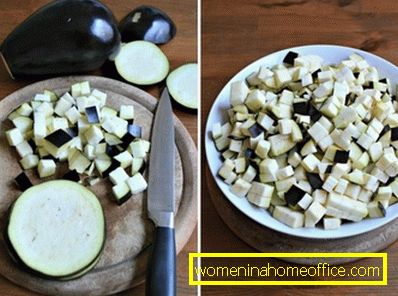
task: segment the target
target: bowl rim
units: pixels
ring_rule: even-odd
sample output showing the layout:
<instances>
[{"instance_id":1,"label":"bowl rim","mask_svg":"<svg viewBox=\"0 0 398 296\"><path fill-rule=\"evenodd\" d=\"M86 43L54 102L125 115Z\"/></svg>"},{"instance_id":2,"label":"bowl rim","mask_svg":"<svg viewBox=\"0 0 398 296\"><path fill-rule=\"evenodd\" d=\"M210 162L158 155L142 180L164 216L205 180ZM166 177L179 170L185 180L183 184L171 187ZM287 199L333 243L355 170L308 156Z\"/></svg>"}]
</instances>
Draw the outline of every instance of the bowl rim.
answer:
<instances>
[{"instance_id":1,"label":"bowl rim","mask_svg":"<svg viewBox=\"0 0 398 296\"><path fill-rule=\"evenodd\" d=\"M337 239L350 237L369 232L382 226L398 218L398 212L388 215L391 210L387 212L387 216L377 220L369 219L365 219L358 222L343 224L338 230L326 230L318 228L292 228L280 222L271 216L265 209L261 209L250 204L246 198L243 199L238 197L229 191L229 185L225 184L217 175L219 167L214 164L214 157L220 158L220 153L215 149L213 140L210 135L212 119L221 111L215 109L222 101L225 93L229 94L229 88L231 83L237 80L242 80L241 75L245 77L251 73L251 68L258 67L263 64L276 65L267 61L277 58L281 60L287 52L292 51L300 52L308 50L313 51L321 50L334 51L343 51L347 52L347 59L349 54L356 53L362 56L368 61L369 58L373 60L370 64L375 66L379 72L383 72L377 64L383 64L383 69L389 69L389 71L395 71L398 77L398 67L391 62L380 56L360 49L346 46L330 44L310 44L291 47L272 52L256 59L245 66L237 72L227 81L217 95L211 106L210 110L207 116L204 132L204 142L207 165L214 180L223 195L239 210L249 218L263 226L284 234L309 239ZM270 221L264 221L258 217L259 211L263 211L270 218ZM350 227L348 231L346 225L358 225L362 226L353 231ZM398 207L398 203L389 207L389 209ZM365 228L363 224L372 224ZM326 64L332 64L325 59ZM394 90L396 83L392 83ZM247 205L242 206L242 201ZM255 216L253 211L258 211ZM375 221L377 222L371 223L367 221ZM264 222L272 222L267 224ZM225 114L220 115L225 117ZM310 53L315 55L317 53Z\"/></svg>"}]
</instances>

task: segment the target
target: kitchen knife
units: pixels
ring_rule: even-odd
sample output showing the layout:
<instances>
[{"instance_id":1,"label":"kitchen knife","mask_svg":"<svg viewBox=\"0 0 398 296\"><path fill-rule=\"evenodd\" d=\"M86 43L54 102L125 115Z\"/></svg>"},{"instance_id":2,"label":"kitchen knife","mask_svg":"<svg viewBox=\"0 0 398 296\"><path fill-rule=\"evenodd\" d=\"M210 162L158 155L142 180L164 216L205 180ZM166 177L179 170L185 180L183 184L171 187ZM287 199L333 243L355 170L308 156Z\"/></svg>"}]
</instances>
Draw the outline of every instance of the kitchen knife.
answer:
<instances>
[{"instance_id":1,"label":"kitchen knife","mask_svg":"<svg viewBox=\"0 0 398 296\"><path fill-rule=\"evenodd\" d=\"M152 249L152 254L149 263L146 286L146 296L176 296L176 254L174 224L175 201L174 186L175 154L174 126L172 108L169 95L167 88L165 88L162 93L156 112L152 131L148 186L147 196L148 200L148 215L155 225L154 237Z\"/></svg>"}]
</instances>

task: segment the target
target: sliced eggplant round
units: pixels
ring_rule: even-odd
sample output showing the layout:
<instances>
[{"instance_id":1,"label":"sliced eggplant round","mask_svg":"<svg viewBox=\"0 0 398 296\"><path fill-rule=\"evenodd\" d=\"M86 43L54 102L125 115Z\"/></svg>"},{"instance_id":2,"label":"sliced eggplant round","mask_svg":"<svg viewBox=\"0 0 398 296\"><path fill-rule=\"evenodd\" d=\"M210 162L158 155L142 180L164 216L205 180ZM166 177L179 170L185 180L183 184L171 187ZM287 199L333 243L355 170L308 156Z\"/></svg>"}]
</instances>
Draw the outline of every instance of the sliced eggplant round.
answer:
<instances>
[{"instance_id":1,"label":"sliced eggplant round","mask_svg":"<svg viewBox=\"0 0 398 296\"><path fill-rule=\"evenodd\" d=\"M185 107L192 109L198 109L198 99L197 95L198 89L198 67L196 63L190 63L181 66L170 73L166 81L169 92L171 95L177 102Z\"/></svg>"},{"instance_id":2,"label":"sliced eggplant round","mask_svg":"<svg viewBox=\"0 0 398 296\"><path fill-rule=\"evenodd\" d=\"M99 1L91 0L61 0L52 2L35 12L15 29L4 41L1 45L0 50L2 56L11 75L15 77L34 75L51 75L66 74L90 71L101 67L108 58L116 54L120 47L120 36L115 19L111 11Z\"/></svg>"},{"instance_id":3,"label":"sliced eggplant round","mask_svg":"<svg viewBox=\"0 0 398 296\"><path fill-rule=\"evenodd\" d=\"M155 7L143 5L135 9L123 18L119 25L119 29L121 34L122 42L127 42L139 40L143 40L158 44L164 44L171 40L176 35L176 26L169 16L163 11Z\"/></svg>"},{"instance_id":4,"label":"sliced eggplant round","mask_svg":"<svg viewBox=\"0 0 398 296\"><path fill-rule=\"evenodd\" d=\"M7 232L8 237L11 245L20 260L30 269L45 276L59 278L79 274L83 271L88 271L88 267L97 259L103 247L105 239L105 219L101 205L95 195L85 187L74 182L63 180L56 180L43 183L30 188L23 193L15 202L11 210Z\"/></svg>"},{"instance_id":5,"label":"sliced eggplant round","mask_svg":"<svg viewBox=\"0 0 398 296\"><path fill-rule=\"evenodd\" d=\"M116 68L119 74L127 81L138 85L149 85L157 83L166 78L169 70L169 63L165 54L157 46L150 42L144 41L134 41L122 45L121 49L115 59Z\"/></svg>"}]
</instances>

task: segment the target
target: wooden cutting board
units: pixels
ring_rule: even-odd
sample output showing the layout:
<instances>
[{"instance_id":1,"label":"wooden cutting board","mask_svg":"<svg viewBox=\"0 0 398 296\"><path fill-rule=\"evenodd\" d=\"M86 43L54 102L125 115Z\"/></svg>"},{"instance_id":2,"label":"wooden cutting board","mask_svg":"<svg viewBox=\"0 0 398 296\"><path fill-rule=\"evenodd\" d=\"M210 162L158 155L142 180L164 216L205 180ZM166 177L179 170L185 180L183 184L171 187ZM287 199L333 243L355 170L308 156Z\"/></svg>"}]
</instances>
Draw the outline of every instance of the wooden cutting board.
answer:
<instances>
[{"instance_id":1,"label":"wooden cutting board","mask_svg":"<svg viewBox=\"0 0 398 296\"><path fill-rule=\"evenodd\" d=\"M226 198L218 187L207 165L205 172L211 199L218 213L231 230L240 238L252 247L261 252L272 253L309 253L314 252L318 253L341 252L376 252L384 249L398 239L398 219L394 220L383 226L374 230L352 237L337 239L310 239L293 236L278 232L259 224L247 216L238 209ZM315 265L319 263L319 258L280 258L283 260L294 263L311 265ZM330 264L339 264L346 263L358 260L358 258L328 258L327 262Z\"/></svg>"},{"instance_id":2,"label":"wooden cutting board","mask_svg":"<svg viewBox=\"0 0 398 296\"><path fill-rule=\"evenodd\" d=\"M105 211L107 227L107 237L104 249L99 262L94 269L84 276L75 280L64 282L43 279L23 271L15 264L7 254L3 236L0 237L0 273L11 281L26 288L48 295L109 295L130 288L143 282L145 278L146 268L152 237L153 226L147 215L145 193L134 196L128 201L119 207L112 199L110 180L103 180L90 188L98 197ZM51 79L33 84L17 91L0 101L0 229L3 234L6 224L8 207L18 196L20 192L16 187L13 180L21 171L18 161L18 154L7 143L4 132L11 127L11 123L7 120L7 115L23 102L30 101L36 93L41 93L46 89L53 90L59 95L69 90L71 84L81 81L89 81L92 88L96 88L107 93L108 97L107 105L118 109L123 104L133 104L135 108L135 123L143 127L143 138L150 139L153 116L157 101L154 97L135 87L107 78L92 76L73 76L61 78ZM177 252L181 250L189 238L196 224L197 218L197 150L189 134L180 121L175 116L176 167L175 172L176 206L177 210L175 223ZM36 172L32 169L28 174L34 184L42 182L37 176ZM57 170L56 178L61 177L67 169L62 167Z\"/></svg>"}]
</instances>

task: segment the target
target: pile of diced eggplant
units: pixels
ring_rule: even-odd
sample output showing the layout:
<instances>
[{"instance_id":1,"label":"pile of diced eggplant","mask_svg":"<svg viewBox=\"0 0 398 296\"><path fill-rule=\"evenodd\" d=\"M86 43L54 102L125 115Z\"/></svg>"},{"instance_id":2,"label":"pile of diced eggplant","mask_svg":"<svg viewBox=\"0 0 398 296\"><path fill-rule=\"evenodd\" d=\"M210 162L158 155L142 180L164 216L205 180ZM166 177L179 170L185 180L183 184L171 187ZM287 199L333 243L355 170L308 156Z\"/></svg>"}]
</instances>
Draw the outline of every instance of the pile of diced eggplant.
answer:
<instances>
[{"instance_id":1,"label":"pile of diced eggplant","mask_svg":"<svg viewBox=\"0 0 398 296\"><path fill-rule=\"evenodd\" d=\"M293 228L319 226L329 230L339 228L343 222L356 222L366 218L384 217L389 206L397 201L398 191L398 103L388 78L380 77L378 70L359 55L354 53L337 65L326 65L320 57L314 55L300 56L294 52L288 52L282 63L273 67L261 66L258 71L248 76L246 80L231 82L229 121L225 123L216 123L212 128L212 135L217 149L221 152L224 161L218 173L236 196L244 197L256 206L267 209L275 219Z\"/></svg>"},{"instance_id":2,"label":"pile of diced eggplant","mask_svg":"<svg viewBox=\"0 0 398 296\"><path fill-rule=\"evenodd\" d=\"M55 174L58 162L67 162L69 170L63 178L78 182L86 181L90 186L95 184L102 178L109 178L114 185L112 189L117 202L121 204L129 199L132 195L144 191L147 187L147 183L142 174L145 168L150 146L150 142L142 138L142 128L134 122L134 105L122 105L119 111L106 106L107 94L97 89L92 90L88 81L71 85L71 91L64 94L59 98L54 92L47 90L34 96L33 100L22 104L7 117L15 126L6 132L6 136L10 145L15 147L20 157L20 164L24 170L37 169L40 178L50 177ZM32 185L26 174L23 172L15 178L23 191Z\"/></svg>"}]
</instances>

